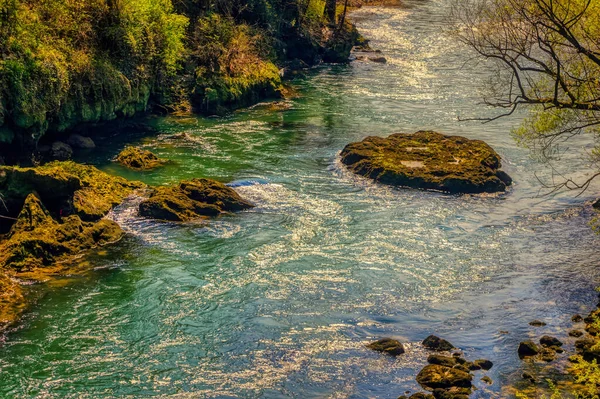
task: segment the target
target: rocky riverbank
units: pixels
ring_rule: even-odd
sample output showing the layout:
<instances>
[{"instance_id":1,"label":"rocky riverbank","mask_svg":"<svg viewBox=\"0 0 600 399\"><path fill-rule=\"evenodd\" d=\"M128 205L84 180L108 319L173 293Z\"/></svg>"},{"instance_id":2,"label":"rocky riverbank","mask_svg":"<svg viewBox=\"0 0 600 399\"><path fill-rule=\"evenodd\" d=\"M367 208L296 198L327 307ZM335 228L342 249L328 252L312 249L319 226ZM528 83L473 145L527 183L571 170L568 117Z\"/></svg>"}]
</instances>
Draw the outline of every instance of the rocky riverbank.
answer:
<instances>
[{"instance_id":1,"label":"rocky riverbank","mask_svg":"<svg viewBox=\"0 0 600 399\"><path fill-rule=\"evenodd\" d=\"M71 272L70 259L93 248L117 242L125 233L115 221L104 218L112 208L134 193L150 192L150 198L141 203L139 211L141 216L162 220L185 221L251 208L252 204L242 198L232 189L218 182L208 179L196 179L184 182L175 187L149 187L141 182L131 181L104 173L94 167L70 162L55 162L34 168L0 166L0 190L1 195L0 224L0 330L17 321L29 302L22 287L23 283L41 283L55 276Z\"/></svg>"}]
</instances>

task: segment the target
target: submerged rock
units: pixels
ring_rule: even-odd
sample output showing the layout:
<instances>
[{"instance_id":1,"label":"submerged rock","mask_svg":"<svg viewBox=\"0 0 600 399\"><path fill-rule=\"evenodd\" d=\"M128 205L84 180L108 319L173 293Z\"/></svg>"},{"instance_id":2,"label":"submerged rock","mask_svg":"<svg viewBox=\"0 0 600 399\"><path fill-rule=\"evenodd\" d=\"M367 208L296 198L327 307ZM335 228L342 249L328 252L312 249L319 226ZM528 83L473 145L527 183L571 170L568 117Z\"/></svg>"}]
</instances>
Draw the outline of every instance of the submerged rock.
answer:
<instances>
[{"instance_id":1,"label":"submerged rock","mask_svg":"<svg viewBox=\"0 0 600 399\"><path fill-rule=\"evenodd\" d=\"M386 353L393 356L397 356L406 352L403 346L399 341L389 338L384 338L367 345L367 348L371 349L375 351Z\"/></svg>"},{"instance_id":2,"label":"submerged rock","mask_svg":"<svg viewBox=\"0 0 600 399\"><path fill-rule=\"evenodd\" d=\"M153 169L163 165L168 161L161 159L151 152L137 147L128 146L119 153L116 158L117 162L131 169L140 171Z\"/></svg>"},{"instance_id":3,"label":"submerged rock","mask_svg":"<svg viewBox=\"0 0 600 399\"><path fill-rule=\"evenodd\" d=\"M529 325L536 327L542 327L548 325L544 322L539 320L534 320L530 322L529 321Z\"/></svg>"},{"instance_id":4,"label":"submerged rock","mask_svg":"<svg viewBox=\"0 0 600 399\"><path fill-rule=\"evenodd\" d=\"M341 151L341 161L353 172L370 178L381 183L397 186L436 190L452 193L468 193L501 192L513 183L507 174L500 170L501 164L500 156L487 144L479 140L471 140L458 136L447 136L431 131L420 131L413 134L393 134L386 138L369 136L360 142L350 143Z\"/></svg>"},{"instance_id":5,"label":"submerged rock","mask_svg":"<svg viewBox=\"0 0 600 399\"><path fill-rule=\"evenodd\" d=\"M438 388L446 389L453 387L459 387L470 388L472 385L472 375L459 369L438 365L427 365L419 373L416 378L417 381L423 388L432 390Z\"/></svg>"},{"instance_id":6,"label":"submerged rock","mask_svg":"<svg viewBox=\"0 0 600 399\"><path fill-rule=\"evenodd\" d=\"M572 315L571 321L575 323L579 323L583 321L584 320L582 316L578 314L577 314L573 316Z\"/></svg>"},{"instance_id":7,"label":"submerged rock","mask_svg":"<svg viewBox=\"0 0 600 399\"><path fill-rule=\"evenodd\" d=\"M193 179L189 181L184 181L175 186L161 187L156 187L149 199L140 203L139 212L141 216L150 217L155 219L173 221L186 221L205 216L216 216L223 212L233 212L251 208L253 204L245 200L234 190L216 181L208 179Z\"/></svg>"},{"instance_id":8,"label":"submerged rock","mask_svg":"<svg viewBox=\"0 0 600 399\"><path fill-rule=\"evenodd\" d=\"M71 160L73 153L72 147L67 144L63 142L57 141L52 144L50 151L50 156L52 160L63 161Z\"/></svg>"},{"instance_id":9,"label":"submerged rock","mask_svg":"<svg viewBox=\"0 0 600 399\"><path fill-rule=\"evenodd\" d=\"M6 275L0 270L0 331L17 320L25 306L25 298L23 294L23 290L20 284Z\"/></svg>"},{"instance_id":10,"label":"submerged rock","mask_svg":"<svg viewBox=\"0 0 600 399\"><path fill-rule=\"evenodd\" d=\"M74 148L81 149L92 149L96 147L95 143L94 142L90 137L86 137L78 134L71 134L67 140L67 144Z\"/></svg>"},{"instance_id":11,"label":"submerged rock","mask_svg":"<svg viewBox=\"0 0 600 399\"><path fill-rule=\"evenodd\" d=\"M422 342L423 346L428 349L438 351L449 351L455 348L451 343L444 339L438 337L434 335L430 335Z\"/></svg>"},{"instance_id":12,"label":"submerged rock","mask_svg":"<svg viewBox=\"0 0 600 399\"><path fill-rule=\"evenodd\" d=\"M584 333L582 331L578 330L572 330L570 331L569 331L568 335L572 337L578 338L584 335Z\"/></svg>"},{"instance_id":13,"label":"submerged rock","mask_svg":"<svg viewBox=\"0 0 600 399\"><path fill-rule=\"evenodd\" d=\"M481 381L487 383L489 385L493 384L493 383L492 379L488 376L485 376L481 378Z\"/></svg>"}]
</instances>

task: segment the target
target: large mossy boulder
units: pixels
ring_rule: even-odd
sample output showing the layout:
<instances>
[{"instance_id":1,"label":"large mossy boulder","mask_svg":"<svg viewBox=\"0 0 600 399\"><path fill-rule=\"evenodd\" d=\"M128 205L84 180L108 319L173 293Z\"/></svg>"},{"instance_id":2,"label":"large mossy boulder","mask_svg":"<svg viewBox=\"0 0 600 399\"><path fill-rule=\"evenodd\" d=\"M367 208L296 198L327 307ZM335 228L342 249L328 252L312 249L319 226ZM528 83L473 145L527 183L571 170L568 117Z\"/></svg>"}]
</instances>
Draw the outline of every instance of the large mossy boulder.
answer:
<instances>
[{"instance_id":1,"label":"large mossy boulder","mask_svg":"<svg viewBox=\"0 0 600 399\"><path fill-rule=\"evenodd\" d=\"M150 151L136 147L128 146L119 153L116 158L117 162L131 169L139 171L148 170L164 165L167 161L160 158Z\"/></svg>"},{"instance_id":2,"label":"large mossy boulder","mask_svg":"<svg viewBox=\"0 0 600 399\"><path fill-rule=\"evenodd\" d=\"M84 222L78 215L71 215L55 220L44 206L38 196L32 193L26 199L22 210L10 231L6 240L0 241L0 269L11 270L17 272L26 272L45 267L64 259L65 256L75 255L85 250L101 245L116 241L121 238L123 233L119 226L111 220L103 219L96 222Z\"/></svg>"},{"instance_id":3,"label":"large mossy boulder","mask_svg":"<svg viewBox=\"0 0 600 399\"><path fill-rule=\"evenodd\" d=\"M420 131L413 134L396 133L386 138L370 136L362 141L348 144L341 153L341 161L353 172L370 178L381 183L397 186L440 191L451 193L468 193L503 192L512 184L511 178L501 170L501 158L489 145L479 140L472 140L458 136L448 136L431 131Z\"/></svg>"},{"instance_id":4,"label":"large mossy boulder","mask_svg":"<svg viewBox=\"0 0 600 399\"><path fill-rule=\"evenodd\" d=\"M156 187L148 199L139 205L139 212L141 216L170 221L187 221L201 217L216 216L224 212L232 212L239 211L253 207L253 204L245 200L234 190L219 182L208 179L193 179L189 181L184 181L174 186Z\"/></svg>"}]
</instances>

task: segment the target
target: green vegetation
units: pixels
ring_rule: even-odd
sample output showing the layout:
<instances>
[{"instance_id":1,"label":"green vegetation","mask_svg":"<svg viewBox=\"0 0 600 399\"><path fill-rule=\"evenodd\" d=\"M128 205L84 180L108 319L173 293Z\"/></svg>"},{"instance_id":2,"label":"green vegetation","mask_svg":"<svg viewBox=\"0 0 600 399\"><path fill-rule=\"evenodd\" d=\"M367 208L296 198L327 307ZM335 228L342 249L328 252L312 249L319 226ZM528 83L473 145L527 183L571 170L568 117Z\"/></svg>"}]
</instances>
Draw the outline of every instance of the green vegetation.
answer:
<instances>
[{"instance_id":1,"label":"green vegetation","mask_svg":"<svg viewBox=\"0 0 600 399\"><path fill-rule=\"evenodd\" d=\"M278 64L283 65L288 60L300 59L309 65L322 60L346 60L353 42L343 47L339 41L353 41L358 36L349 24L336 27L326 25L323 0L298 0L287 2L268 0L237 1L171 0L0 0L0 143L31 151L46 132L63 132L81 123L104 121L130 116L151 108L168 112L191 112L222 113L232 108L248 105L264 97L280 95L281 83Z\"/></svg>"}]
</instances>

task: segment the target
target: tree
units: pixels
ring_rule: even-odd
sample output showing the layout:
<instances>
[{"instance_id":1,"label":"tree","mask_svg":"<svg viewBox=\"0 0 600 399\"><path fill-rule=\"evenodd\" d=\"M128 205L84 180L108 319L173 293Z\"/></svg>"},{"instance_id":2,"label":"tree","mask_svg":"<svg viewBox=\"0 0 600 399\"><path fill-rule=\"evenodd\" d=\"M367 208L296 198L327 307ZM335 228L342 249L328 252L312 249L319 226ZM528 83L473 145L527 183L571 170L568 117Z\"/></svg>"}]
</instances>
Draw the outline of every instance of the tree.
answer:
<instances>
[{"instance_id":1,"label":"tree","mask_svg":"<svg viewBox=\"0 0 600 399\"><path fill-rule=\"evenodd\" d=\"M334 24L336 23L336 0L326 0L325 7L325 16L329 23Z\"/></svg>"},{"instance_id":2,"label":"tree","mask_svg":"<svg viewBox=\"0 0 600 399\"><path fill-rule=\"evenodd\" d=\"M535 151L550 163L560 151L560 145L577 135L586 134L597 141L600 134L600 0L463 0L456 3L453 10L454 16L459 23L457 31L459 38L483 57L494 62L498 69L498 78L491 84L489 95L485 99L486 104L504 109L501 114L491 120L514 113L518 108L525 107L530 108L530 115L521 126L513 132L519 142ZM554 189L586 189L594 179L600 175L600 146L596 145L589 155L595 169L592 174L583 181L575 181L567 176L548 184Z\"/></svg>"}]
</instances>

